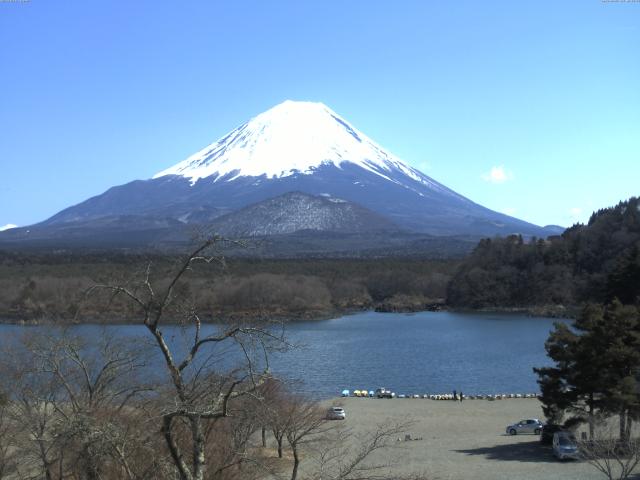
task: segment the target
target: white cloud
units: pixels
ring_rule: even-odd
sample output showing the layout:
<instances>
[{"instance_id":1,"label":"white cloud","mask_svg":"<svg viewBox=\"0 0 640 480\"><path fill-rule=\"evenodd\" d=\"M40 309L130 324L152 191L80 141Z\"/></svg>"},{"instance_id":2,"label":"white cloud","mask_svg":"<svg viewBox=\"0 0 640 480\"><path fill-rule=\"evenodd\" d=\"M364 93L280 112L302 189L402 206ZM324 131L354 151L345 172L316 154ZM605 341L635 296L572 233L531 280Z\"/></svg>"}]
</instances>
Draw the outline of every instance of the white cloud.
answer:
<instances>
[{"instance_id":1,"label":"white cloud","mask_svg":"<svg viewBox=\"0 0 640 480\"><path fill-rule=\"evenodd\" d=\"M583 213L581 208L579 207L574 207L569 209L569 218L576 221L580 219Z\"/></svg>"},{"instance_id":2,"label":"white cloud","mask_svg":"<svg viewBox=\"0 0 640 480\"><path fill-rule=\"evenodd\" d=\"M17 225L13 224L7 224L3 226L0 226L0 231L3 231L8 230L13 228L17 228Z\"/></svg>"},{"instance_id":3,"label":"white cloud","mask_svg":"<svg viewBox=\"0 0 640 480\"><path fill-rule=\"evenodd\" d=\"M511 207L507 207L502 209L502 213L507 214L505 215L513 216L517 212L516 208Z\"/></svg>"},{"instance_id":4,"label":"white cloud","mask_svg":"<svg viewBox=\"0 0 640 480\"><path fill-rule=\"evenodd\" d=\"M509 171L504 168L501 164L500 166L493 166L490 171L482 174L481 177L484 180L488 182L497 184L499 183L503 183L513 178L513 174Z\"/></svg>"}]
</instances>

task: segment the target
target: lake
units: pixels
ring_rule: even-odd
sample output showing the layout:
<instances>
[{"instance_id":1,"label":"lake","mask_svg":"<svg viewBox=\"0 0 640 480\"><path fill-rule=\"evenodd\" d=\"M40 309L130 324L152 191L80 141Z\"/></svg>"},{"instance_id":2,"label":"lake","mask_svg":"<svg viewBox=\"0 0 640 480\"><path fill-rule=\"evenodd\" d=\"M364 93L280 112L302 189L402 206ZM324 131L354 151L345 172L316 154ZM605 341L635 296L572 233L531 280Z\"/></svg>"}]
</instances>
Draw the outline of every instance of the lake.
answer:
<instances>
[{"instance_id":1,"label":"lake","mask_svg":"<svg viewBox=\"0 0 640 480\"><path fill-rule=\"evenodd\" d=\"M288 339L299 347L285 353L272 355L271 366L275 374L304 383L299 388L311 394L323 397L337 396L343 389L374 389L382 385L403 394L447 393L455 389L469 394L526 393L539 391L532 367L550 365L543 346L555 319L509 314L434 312L407 314L366 312L328 320L290 323L286 326ZM79 335L91 335L105 327L110 334L132 337L145 334L144 328L138 325L121 325L113 326L83 325L72 328ZM50 331L53 327L45 326L26 327L11 325L0 325L0 333L36 331ZM177 327L166 327L166 337L179 337Z\"/></svg>"}]
</instances>

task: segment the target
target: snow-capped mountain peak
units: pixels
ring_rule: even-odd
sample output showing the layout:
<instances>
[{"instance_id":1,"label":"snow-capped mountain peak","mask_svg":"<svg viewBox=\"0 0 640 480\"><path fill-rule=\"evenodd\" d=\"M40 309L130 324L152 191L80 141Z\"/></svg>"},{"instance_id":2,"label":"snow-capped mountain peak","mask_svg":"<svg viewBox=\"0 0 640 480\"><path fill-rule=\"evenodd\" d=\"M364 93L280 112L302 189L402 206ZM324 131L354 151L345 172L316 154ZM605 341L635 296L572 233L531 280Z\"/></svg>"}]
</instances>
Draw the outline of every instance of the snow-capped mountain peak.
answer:
<instances>
[{"instance_id":1,"label":"snow-capped mountain peak","mask_svg":"<svg viewBox=\"0 0 640 480\"><path fill-rule=\"evenodd\" d=\"M193 227L232 225L232 231L279 235L296 230L319 229L326 232L366 231L356 225L371 227L386 225L383 229L410 235L412 246L415 233L433 235L491 236L517 233L525 235L546 236L549 231L479 205L414 169L383 149L337 114L321 103L286 101L252 119L184 161L155 175L153 179L132 181L112 188L79 204L67 208L38 225L38 232L29 228L17 228L0 234L0 239L55 239L65 235L82 237L90 244L101 244L105 239L125 236L155 242L165 238L170 243ZM333 239L325 247L330 249L342 241Z\"/></svg>"},{"instance_id":2,"label":"snow-capped mountain peak","mask_svg":"<svg viewBox=\"0 0 640 480\"><path fill-rule=\"evenodd\" d=\"M441 186L389 153L322 103L287 100L243 124L216 142L208 146L181 162L156 174L153 178L176 175L188 178L192 184L203 178L212 177L213 181L230 181L240 177L255 177L280 178L297 174L311 174L322 165L332 164L339 168L345 162L350 162L391 181L389 173L398 171L421 183L437 188Z\"/></svg>"}]
</instances>

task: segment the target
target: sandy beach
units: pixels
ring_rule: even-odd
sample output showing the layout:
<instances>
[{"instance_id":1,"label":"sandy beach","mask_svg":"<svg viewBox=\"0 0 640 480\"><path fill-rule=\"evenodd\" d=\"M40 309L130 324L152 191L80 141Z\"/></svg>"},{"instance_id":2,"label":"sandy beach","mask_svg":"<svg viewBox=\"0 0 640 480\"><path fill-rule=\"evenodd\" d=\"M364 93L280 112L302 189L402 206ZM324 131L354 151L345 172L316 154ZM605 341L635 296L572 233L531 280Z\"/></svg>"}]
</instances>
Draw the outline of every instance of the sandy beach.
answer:
<instances>
[{"instance_id":1,"label":"sandy beach","mask_svg":"<svg viewBox=\"0 0 640 480\"><path fill-rule=\"evenodd\" d=\"M396 474L425 473L429 479L463 480L535 479L556 480L578 479L585 480L604 478L591 465L582 461L557 461L553 455L550 447L540 445L538 435L522 435L510 436L505 433L505 426L525 418L544 418L539 401L535 399L524 399L445 401L437 401L425 399L395 399L339 398L327 403L343 406L348 414L345 424L359 434L375 428L376 423L415 421L407 432L415 441L396 440L397 448L376 453L375 462L395 462L393 470Z\"/></svg>"}]
</instances>

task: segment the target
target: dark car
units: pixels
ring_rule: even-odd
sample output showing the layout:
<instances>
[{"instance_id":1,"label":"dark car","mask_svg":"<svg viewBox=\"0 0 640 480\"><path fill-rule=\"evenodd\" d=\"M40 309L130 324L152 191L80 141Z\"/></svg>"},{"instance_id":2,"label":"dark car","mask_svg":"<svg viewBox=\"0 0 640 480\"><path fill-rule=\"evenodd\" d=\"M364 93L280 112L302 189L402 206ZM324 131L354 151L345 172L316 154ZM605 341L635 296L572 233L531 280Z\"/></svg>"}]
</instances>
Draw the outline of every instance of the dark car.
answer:
<instances>
[{"instance_id":1,"label":"dark car","mask_svg":"<svg viewBox=\"0 0 640 480\"><path fill-rule=\"evenodd\" d=\"M380 387L375 391L374 395L378 398L395 398L396 394L390 390L384 387Z\"/></svg>"},{"instance_id":2,"label":"dark car","mask_svg":"<svg viewBox=\"0 0 640 480\"><path fill-rule=\"evenodd\" d=\"M545 424L542 428L540 439L541 444L548 445L552 445L553 437L556 432L559 432L564 430L561 425L553 424Z\"/></svg>"},{"instance_id":3,"label":"dark car","mask_svg":"<svg viewBox=\"0 0 640 480\"><path fill-rule=\"evenodd\" d=\"M552 445L554 455L560 460L571 459L579 460L581 457L580 451L575 437L569 432L565 431L555 432L553 436Z\"/></svg>"}]
</instances>

